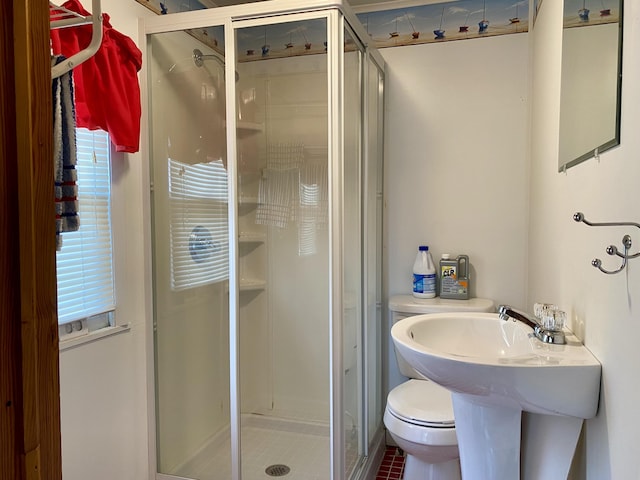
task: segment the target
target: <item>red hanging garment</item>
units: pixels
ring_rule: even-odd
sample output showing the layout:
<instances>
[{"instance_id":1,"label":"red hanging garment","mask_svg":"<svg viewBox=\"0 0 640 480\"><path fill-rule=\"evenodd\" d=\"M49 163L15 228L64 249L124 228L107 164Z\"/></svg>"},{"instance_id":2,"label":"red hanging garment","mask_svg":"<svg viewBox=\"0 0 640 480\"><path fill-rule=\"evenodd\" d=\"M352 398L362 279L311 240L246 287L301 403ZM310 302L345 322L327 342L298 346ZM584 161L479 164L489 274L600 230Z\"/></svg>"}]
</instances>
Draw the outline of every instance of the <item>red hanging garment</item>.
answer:
<instances>
[{"instance_id":1,"label":"red hanging garment","mask_svg":"<svg viewBox=\"0 0 640 480\"><path fill-rule=\"evenodd\" d=\"M103 12L103 38L101 46L95 55L78 66L74 70L76 117L77 126L92 130L101 129L107 131L117 151L130 153L139 151L141 105L140 104L140 91L137 74L142 64L142 53L131 39L114 29L109 22L109 15ZM68 58L87 47L91 41L92 25L84 25L75 27L51 30L51 36L53 53L57 55L61 54ZM78 0L69 0L61 6L82 15L89 15Z\"/></svg>"}]
</instances>

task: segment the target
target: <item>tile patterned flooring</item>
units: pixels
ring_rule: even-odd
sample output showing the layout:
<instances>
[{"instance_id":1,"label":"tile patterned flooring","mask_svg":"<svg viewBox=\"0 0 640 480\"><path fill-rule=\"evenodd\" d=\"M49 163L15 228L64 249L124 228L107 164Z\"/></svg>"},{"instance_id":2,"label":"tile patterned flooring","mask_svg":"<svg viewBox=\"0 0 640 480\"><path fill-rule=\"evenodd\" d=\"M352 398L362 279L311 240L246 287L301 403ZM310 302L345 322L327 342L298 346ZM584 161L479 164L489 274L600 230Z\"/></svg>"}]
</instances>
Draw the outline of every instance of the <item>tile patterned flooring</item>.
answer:
<instances>
[{"instance_id":1,"label":"tile patterned flooring","mask_svg":"<svg viewBox=\"0 0 640 480\"><path fill-rule=\"evenodd\" d=\"M375 480L398 480L402 479L405 459L401 450L396 447L391 446L387 446L385 452L383 459L378 471Z\"/></svg>"}]
</instances>

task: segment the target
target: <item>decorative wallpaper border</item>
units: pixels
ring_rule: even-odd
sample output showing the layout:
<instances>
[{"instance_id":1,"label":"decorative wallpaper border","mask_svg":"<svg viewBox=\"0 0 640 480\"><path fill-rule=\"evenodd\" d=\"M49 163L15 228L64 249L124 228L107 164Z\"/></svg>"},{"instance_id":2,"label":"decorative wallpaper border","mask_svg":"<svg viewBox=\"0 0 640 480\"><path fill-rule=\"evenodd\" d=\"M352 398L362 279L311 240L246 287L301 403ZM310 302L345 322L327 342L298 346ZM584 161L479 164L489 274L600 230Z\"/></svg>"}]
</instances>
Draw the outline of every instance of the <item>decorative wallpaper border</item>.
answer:
<instances>
[{"instance_id":1,"label":"decorative wallpaper border","mask_svg":"<svg viewBox=\"0 0 640 480\"><path fill-rule=\"evenodd\" d=\"M378 48L439 42L527 32L529 28L529 0L459 0L391 10L375 11L356 15L374 40Z\"/></svg>"},{"instance_id":2,"label":"decorative wallpaper border","mask_svg":"<svg viewBox=\"0 0 640 480\"><path fill-rule=\"evenodd\" d=\"M420 5L403 8L358 13L357 16L373 40L377 48L433 43L527 32L529 28L529 0L452 0L444 2ZM326 52L326 27L322 21L308 21L269 25L265 27L244 29L238 37L239 61L250 61L262 59L321 53ZM167 14L208 8L199 0L135 0L158 14ZM223 29L219 26L190 31L189 33L217 51L223 52ZM542 0L531 0L536 2L538 7Z\"/></svg>"},{"instance_id":3,"label":"decorative wallpaper border","mask_svg":"<svg viewBox=\"0 0 640 480\"><path fill-rule=\"evenodd\" d=\"M580 27L594 25L613 23L618 23L620 19L619 0L564 0L564 10L563 27L566 28Z\"/></svg>"}]
</instances>

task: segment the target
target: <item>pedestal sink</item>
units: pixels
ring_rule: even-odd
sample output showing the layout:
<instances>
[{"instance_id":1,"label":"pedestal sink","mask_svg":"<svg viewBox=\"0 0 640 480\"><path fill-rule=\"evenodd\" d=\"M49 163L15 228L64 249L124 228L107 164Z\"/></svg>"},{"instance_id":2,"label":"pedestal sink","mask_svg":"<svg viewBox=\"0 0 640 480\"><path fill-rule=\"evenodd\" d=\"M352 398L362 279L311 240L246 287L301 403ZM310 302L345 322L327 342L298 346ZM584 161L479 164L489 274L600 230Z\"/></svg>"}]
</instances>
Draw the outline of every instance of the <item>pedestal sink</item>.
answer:
<instances>
[{"instance_id":1,"label":"pedestal sink","mask_svg":"<svg viewBox=\"0 0 640 480\"><path fill-rule=\"evenodd\" d=\"M563 345L546 344L535 338L532 328L522 323L502 320L496 313L446 313L413 316L402 320L393 326L391 333L398 352L416 370L452 392L463 480L547 480L566 480L583 421L596 415L598 406L601 371L600 363L569 330L565 330L567 344Z\"/></svg>"}]
</instances>

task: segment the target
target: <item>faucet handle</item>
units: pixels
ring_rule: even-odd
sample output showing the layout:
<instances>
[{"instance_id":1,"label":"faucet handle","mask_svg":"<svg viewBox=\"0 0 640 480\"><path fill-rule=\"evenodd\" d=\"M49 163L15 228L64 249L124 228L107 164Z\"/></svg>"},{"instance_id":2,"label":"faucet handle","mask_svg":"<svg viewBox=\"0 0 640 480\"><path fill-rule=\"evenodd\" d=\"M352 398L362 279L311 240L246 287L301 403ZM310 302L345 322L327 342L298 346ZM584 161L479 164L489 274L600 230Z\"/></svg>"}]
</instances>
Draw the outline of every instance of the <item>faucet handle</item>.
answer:
<instances>
[{"instance_id":1,"label":"faucet handle","mask_svg":"<svg viewBox=\"0 0 640 480\"><path fill-rule=\"evenodd\" d=\"M558 306L554 304L546 303L535 303L534 306L534 315L538 320L542 320L545 311L549 310L553 311L554 310L558 310Z\"/></svg>"},{"instance_id":2,"label":"faucet handle","mask_svg":"<svg viewBox=\"0 0 640 480\"><path fill-rule=\"evenodd\" d=\"M566 320L566 313L556 308L557 309L547 309L543 312L541 320L541 326L546 330L553 332L558 332L562 330L565 324Z\"/></svg>"},{"instance_id":3,"label":"faucet handle","mask_svg":"<svg viewBox=\"0 0 640 480\"><path fill-rule=\"evenodd\" d=\"M566 314L564 311L560 310L558 306L554 304L542 303L534 303L534 314L539 321L542 328L551 332L558 332L562 330L566 321Z\"/></svg>"}]
</instances>

